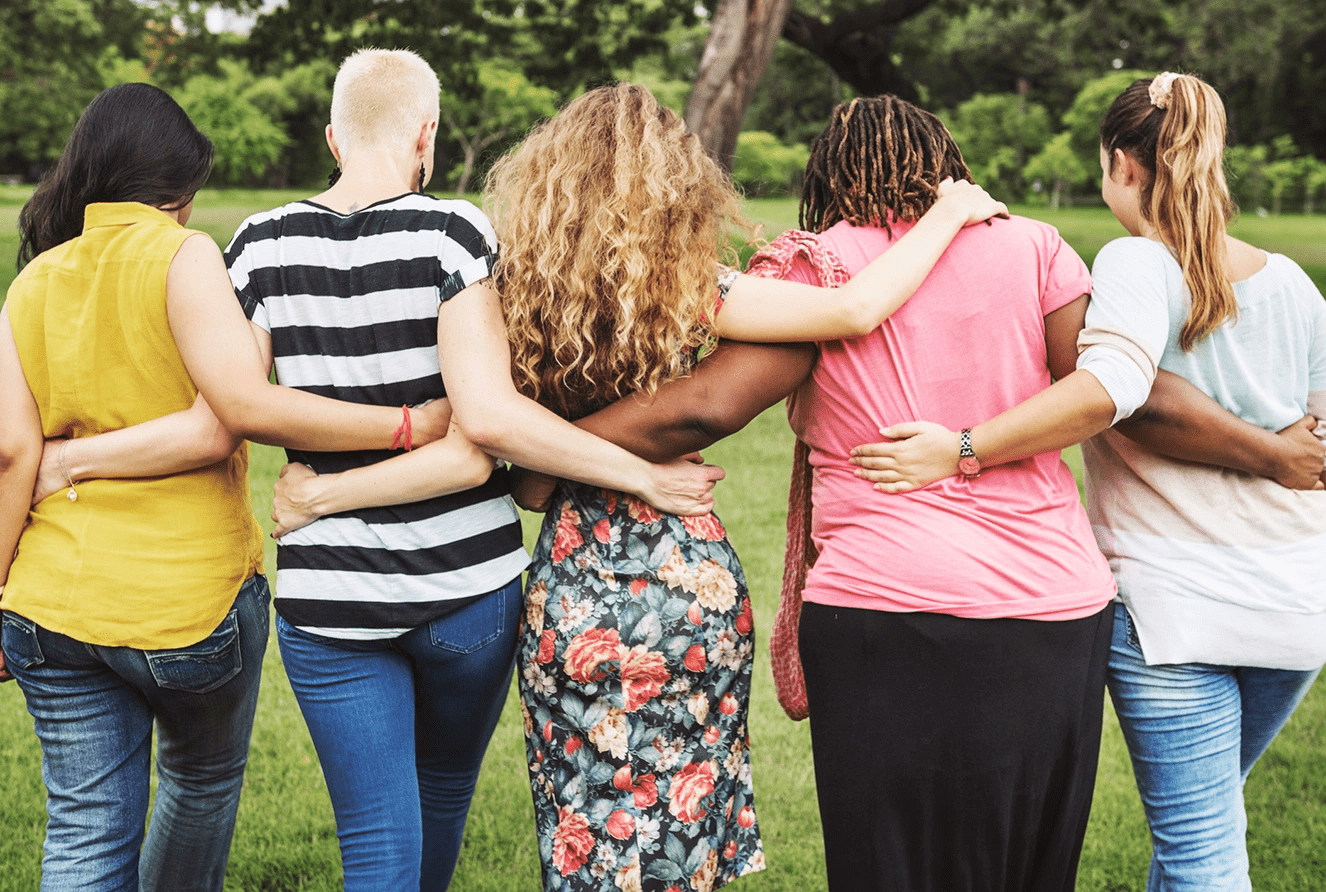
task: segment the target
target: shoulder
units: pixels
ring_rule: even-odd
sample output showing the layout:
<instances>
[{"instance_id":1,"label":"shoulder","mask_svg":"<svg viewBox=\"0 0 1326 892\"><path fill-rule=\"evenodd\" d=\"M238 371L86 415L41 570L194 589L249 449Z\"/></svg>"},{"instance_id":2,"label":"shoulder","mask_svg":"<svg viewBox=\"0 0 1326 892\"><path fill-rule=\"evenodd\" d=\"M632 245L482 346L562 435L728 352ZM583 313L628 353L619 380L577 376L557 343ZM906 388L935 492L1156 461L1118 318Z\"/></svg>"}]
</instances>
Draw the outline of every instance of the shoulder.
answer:
<instances>
[{"instance_id":1,"label":"shoulder","mask_svg":"<svg viewBox=\"0 0 1326 892\"><path fill-rule=\"evenodd\" d=\"M1326 300L1315 282L1297 262L1282 254L1273 254L1268 252L1266 270L1277 287L1289 293L1294 301L1306 309L1310 318L1326 320Z\"/></svg>"},{"instance_id":2,"label":"shoulder","mask_svg":"<svg viewBox=\"0 0 1326 892\"><path fill-rule=\"evenodd\" d=\"M480 238L489 251L496 249L496 236L491 222L482 209L465 199L439 199L421 195L420 198L433 202L436 207L435 212L443 217L447 233L466 243Z\"/></svg>"},{"instance_id":3,"label":"shoulder","mask_svg":"<svg viewBox=\"0 0 1326 892\"><path fill-rule=\"evenodd\" d=\"M305 216L312 216L327 212L307 202L300 201L291 203L266 211L251 215L243 220L235 232L226 250L226 255L228 259L241 252L245 246L258 242L277 238L286 233L288 220Z\"/></svg>"},{"instance_id":4,"label":"shoulder","mask_svg":"<svg viewBox=\"0 0 1326 892\"><path fill-rule=\"evenodd\" d=\"M977 224L966 228L975 236L998 243L1017 242L1027 242L1039 253L1052 255L1062 250L1067 250L1076 257L1076 253L1063 238L1056 227L1046 222L1018 215L1012 215L1007 219L994 219L988 227Z\"/></svg>"},{"instance_id":5,"label":"shoulder","mask_svg":"<svg viewBox=\"0 0 1326 892\"><path fill-rule=\"evenodd\" d=\"M196 263L210 263L221 257L221 251L213 239L207 233L191 230L183 230L181 241L171 260L172 269L178 266Z\"/></svg>"},{"instance_id":6,"label":"shoulder","mask_svg":"<svg viewBox=\"0 0 1326 892\"><path fill-rule=\"evenodd\" d=\"M1143 269L1151 269L1161 266L1174 265L1177 269L1177 264L1168 248L1161 243L1152 239L1135 236L1128 236L1115 239L1105 244L1097 254L1092 270L1104 265L1112 265L1126 268L1139 263Z\"/></svg>"},{"instance_id":7,"label":"shoulder","mask_svg":"<svg viewBox=\"0 0 1326 892\"><path fill-rule=\"evenodd\" d=\"M1322 294L1316 284L1297 262L1285 255L1267 252L1267 265L1276 277L1296 289L1321 299Z\"/></svg>"},{"instance_id":8,"label":"shoulder","mask_svg":"<svg viewBox=\"0 0 1326 892\"><path fill-rule=\"evenodd\" d=\"M385 230L404 232L433 232L444 250L458 248L474 256L482 256L496 251L496 236L491 223L485 213L470 201L463 199L446 199L418 193L411 193L374 207L374 213L378 215Z\"/></svg>"}]
</instances>

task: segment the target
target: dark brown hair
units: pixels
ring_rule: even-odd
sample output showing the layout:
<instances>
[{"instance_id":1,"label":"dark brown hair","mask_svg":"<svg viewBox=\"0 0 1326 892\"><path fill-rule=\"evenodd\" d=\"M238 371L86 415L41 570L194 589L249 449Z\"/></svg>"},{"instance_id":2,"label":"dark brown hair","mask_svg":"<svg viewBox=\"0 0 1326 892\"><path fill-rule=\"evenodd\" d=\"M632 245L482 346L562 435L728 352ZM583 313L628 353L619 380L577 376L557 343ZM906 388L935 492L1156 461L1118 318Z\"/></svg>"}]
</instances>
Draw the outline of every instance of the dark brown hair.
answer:
<instances>
[{"instance_id":1,"label":"dark brown hair","mask_svg":"<svg viewBox=\"0 0 1326 892\"><path fill-rule=\"evenodd\" d=\"M80 116L58 161L40 183L19 215L20 243L17 262L20 269L35 256L81 234L85 207L96 202L138 202L171 210L185 207L210 174L213 157L213 144L195 126L181 107L166 92L148 84L133 83L114 86L96 96Z\"/></svg>"},{"instance_id":2,"label":"dark brown hair","mask_svg":"<svg viewBox=\"0 0 1326 892\"><path fill-rule=\"evenodd\" d=\"M815 139L806 168L800 208L800 227L818 233L843 220L856 225L877 225L889 229L890 217L906 223L919 219L937 201L937 186L943 178L970 179L970 172L951 134L936 116L892 95L858 99L836 106L825 130Z\"/></svg>"}]
</instances>

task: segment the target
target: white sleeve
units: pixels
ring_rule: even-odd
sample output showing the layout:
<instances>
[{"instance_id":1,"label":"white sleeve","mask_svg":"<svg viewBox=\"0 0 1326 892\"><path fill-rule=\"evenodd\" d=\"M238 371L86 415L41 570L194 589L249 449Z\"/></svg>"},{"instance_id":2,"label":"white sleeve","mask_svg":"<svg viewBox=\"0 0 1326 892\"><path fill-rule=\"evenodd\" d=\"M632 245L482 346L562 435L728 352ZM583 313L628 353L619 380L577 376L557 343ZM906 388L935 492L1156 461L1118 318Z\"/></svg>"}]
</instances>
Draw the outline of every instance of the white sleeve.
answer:
<instances>
[{"instance_id":1,"label":"white sleeve","mask_svg":"<svg viewBox=\"0 0 1326 892\"><path fill-rule=\"evenodd\" d=\"M1076 369L1087 371L1097 378L1115 404L1115 415L1111 421L1113 425L1128 417L1145 403L1149 395L1154 376L1149 377L1141 367L1123 351L1103 343L1097 343L1087 347L1079 356Z\"/></svg>"},{"instance_id":2,"label":"white sleeve","mask_svg":"<svg viewBox=\"0 0 1326 892\"><path fill-rule=\"evenodd\" d=\"M1098 378L1117 407L1113 424L1136 411L1147 400L1169 337L1168 285L1170 273L1164 247L1147 239L1125 238L1108 243L1098 254L1092 269L1093 287L1084 328L1078 339L1079 356L1077 366Z\"/></svg>"}]
</instances>

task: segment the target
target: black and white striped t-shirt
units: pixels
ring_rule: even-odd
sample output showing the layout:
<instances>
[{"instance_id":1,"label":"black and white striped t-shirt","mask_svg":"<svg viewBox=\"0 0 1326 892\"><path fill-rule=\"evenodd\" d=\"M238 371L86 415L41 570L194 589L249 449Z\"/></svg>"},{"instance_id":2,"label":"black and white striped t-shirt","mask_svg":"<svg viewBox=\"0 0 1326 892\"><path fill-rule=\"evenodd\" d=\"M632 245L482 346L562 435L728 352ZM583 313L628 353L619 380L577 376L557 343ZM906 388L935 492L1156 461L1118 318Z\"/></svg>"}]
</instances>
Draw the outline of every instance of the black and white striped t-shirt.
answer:
<instances>
[{"instance_id":1,"label":"black and white striped t-shirt","mask_svg":"<svg viewBox=\"0 0 1326 892\"><path fill-rule=\"evenodd\" d=\"M488 219L471 203L410 193L344 216L305 200L247 218L226 250L226 260L237 295L249 319L271 333L276 375L281 384L350 402L392 406L413 405L445 395L437 354L437 316L440 303L489 275L496 239ZM514 579L528 563L505 469L499 467L484 485L459 493L400 506L366 509L329 516L284 536L278 548L277 610L288 622L305 631L336 638L368 639L393 637L444 614L461 600L497 589ZM332 473L381 461L394 454L388 451L316 452L286 450L290 460L307 463L318 473Z\"/></svg>"}]
</instances>

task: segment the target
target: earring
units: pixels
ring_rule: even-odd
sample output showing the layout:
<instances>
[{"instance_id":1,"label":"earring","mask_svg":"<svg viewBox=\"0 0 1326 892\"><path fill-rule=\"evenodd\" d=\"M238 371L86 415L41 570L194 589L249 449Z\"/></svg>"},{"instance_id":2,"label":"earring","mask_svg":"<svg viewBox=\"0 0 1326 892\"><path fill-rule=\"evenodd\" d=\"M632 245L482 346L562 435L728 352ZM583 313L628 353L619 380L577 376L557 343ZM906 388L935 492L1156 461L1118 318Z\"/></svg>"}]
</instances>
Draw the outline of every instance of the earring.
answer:
<instances>
[{"instance_id":1,"label":"earring","mask_svg":"<svg viewBox=\"0 0 1326 892\"><path fill-rule=\"evenodd\" d=\"M327 178L328 188L334 186L339 180L342 174L339 164L330 173Z\"/></svg>"},{"instance_id":2,"label":"earring","mask_svg":"<svg viewBox=\"0 0 1326 892\"><path fill-rule=\"evenodd\" d=\"M416 192L424 193L424 190L426 175L425 165L421 162L419 170L419 178Z\"/></svg>"}]
</instances>

